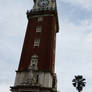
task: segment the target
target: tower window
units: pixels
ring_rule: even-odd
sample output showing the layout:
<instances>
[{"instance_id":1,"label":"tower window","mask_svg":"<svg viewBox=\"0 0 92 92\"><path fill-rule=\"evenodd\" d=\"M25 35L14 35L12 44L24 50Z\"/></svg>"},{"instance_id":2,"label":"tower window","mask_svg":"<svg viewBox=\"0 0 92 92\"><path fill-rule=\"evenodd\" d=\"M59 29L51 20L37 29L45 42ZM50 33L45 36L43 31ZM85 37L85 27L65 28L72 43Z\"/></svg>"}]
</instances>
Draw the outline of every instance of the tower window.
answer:
<instances>
[{"instance_id":1,"label":"tower window","mask_svg":"<svg viewBox=\"0 0 92 92\"><path fill-rule=\"evenodd\" d=\"M38 22L39 22L43 21L43 17L41 16L38 17Z\"/></svg>"},{"instance_id":2,"label":"tower window","mask_svg":"<svg viewBox=\"0 0 92 92\"><path fill-rule=\"evenodd\" d=\"M37 26L39 27L36 27L36 32L41 32L41 26Z\"/></svg>"},{"instance_id":3,"label":"tower window","mask_svg":"<svg viewBox=\"0 0 92 92\"><path fill-rule=\"evenodd\" d=\"M31 63L29 67L29 69L33 69L37 70L38 58L38 56L37 55L33 55L31 58Z\"/></svg>"},{"instance_id":4,"label":"tower window","mask_svg":"<svg viewBox=\"0 0 92 92\"><path fill-rule=\"evenodd\" d=\"M40 41L40 39L35 39L34 43L34 47L37 47L35 46L39 47Z\"/></svg>"}]
</instances>

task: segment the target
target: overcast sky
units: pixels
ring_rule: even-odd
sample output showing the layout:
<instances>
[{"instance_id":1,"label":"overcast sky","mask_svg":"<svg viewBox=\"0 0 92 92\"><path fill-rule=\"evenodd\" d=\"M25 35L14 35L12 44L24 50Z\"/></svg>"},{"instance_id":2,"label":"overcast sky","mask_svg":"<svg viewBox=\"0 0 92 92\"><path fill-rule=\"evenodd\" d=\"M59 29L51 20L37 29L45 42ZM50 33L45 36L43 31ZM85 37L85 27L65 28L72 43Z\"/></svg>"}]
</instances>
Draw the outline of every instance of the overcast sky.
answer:
<instances>
[{"instance_id":1,"label":"overcast sky","mask_svg":"<svg viewBox=\"0 0 92 92\"><path fill-rule=\"evenodd\" d=\"M92 90L92 44L92 0L57 0L58 11L59 19L59 23L60 29L58 35L57 33L56 53L56 71L58 79L58 90L61 92L76 92L76 90L72 85L72 79L73 79L75 75L83 75L86 80L87 84L83 91L84 92L91 92ZM33 1L31 0L0 0L0 92L10 92L9 90L10 88L9 87L13 85L15 78L15 69L16 71L19 63L21 52L27 25L26 11L31 9L33 5Z\"/></svg>"}]
</instances>

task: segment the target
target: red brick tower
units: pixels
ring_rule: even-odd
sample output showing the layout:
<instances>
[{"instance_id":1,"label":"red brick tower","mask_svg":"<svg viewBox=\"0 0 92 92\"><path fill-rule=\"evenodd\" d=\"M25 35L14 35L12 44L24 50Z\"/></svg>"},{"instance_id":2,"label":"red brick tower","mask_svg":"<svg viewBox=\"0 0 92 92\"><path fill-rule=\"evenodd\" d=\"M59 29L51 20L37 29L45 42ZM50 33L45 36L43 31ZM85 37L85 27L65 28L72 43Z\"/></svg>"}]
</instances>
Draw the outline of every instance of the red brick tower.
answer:
<instances>
[{"instance_id":1,"label":"red brick tower","mask_svg":"<svg viewBox=\"0 0 92 92\"><path fill-rule=\"evenodd\" d=\"M56 4L56 0L34 0L34 5L32 10L31 11L27 11L28 24L26 33L23 47L20 61L17 73L16 72L16 77L14 87L11 87L11 91L14 92L45 92L56 92L57 90L56 74L54 73L55 59L55 48L56 38L56 34L58 31L58 20Z\"/></svg>"}]
</instances>

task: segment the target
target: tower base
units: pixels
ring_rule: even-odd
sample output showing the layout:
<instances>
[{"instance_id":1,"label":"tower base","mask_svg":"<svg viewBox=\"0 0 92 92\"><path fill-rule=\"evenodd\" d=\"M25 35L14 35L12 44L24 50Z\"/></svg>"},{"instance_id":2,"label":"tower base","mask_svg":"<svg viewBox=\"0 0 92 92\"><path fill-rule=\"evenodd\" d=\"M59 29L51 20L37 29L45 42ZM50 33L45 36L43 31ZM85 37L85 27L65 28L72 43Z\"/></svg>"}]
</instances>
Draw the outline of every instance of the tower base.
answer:
<instances>
[{"instance_id":1,"label":"tower base","mask_svg":"<svg viewBox=\"0 0 92 92\"><path fill-rule=\"evenodd\" d=\"M57 81L56 74L51 74L50 72L46 72L34 70L29 70L25 71L17 72L16 77L15 83L13 87L11 87L11 92L57 92Z\"/></svg>"},{"instance_id":2,"label":"tower base","mask_svg":"<svg viewBox=\"0 0 92 92\"><path fill-rule=\"evenodd\" d=\"M56 92L58 91L51 88L44 88L43 86L43 88L39 86L34 86L26 85L28 86L25 85L23 86L21 86L11 87L11 91L14 92Z\"/></svg>"}]
</instances>

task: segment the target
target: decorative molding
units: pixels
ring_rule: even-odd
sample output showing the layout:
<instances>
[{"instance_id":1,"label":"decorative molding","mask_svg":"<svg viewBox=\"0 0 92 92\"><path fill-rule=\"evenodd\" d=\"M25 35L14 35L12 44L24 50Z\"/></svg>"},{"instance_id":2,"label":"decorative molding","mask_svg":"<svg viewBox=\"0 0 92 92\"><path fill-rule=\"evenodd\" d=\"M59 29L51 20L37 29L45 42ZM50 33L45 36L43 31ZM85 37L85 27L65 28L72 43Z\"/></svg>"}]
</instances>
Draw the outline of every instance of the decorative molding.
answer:
<instances>
[{"instance_id":1,"label":"decorative molding","mask_svg":"<svg viewBox=\"0 0 92 92\"><path fill-rule=\"evenodd\" d=\"M39 77L38 73L34 71L30 71L28 75L27 74L27 78L20 84L25 85L33 85L38 84Z\"/></svg>"}]
</instances>

